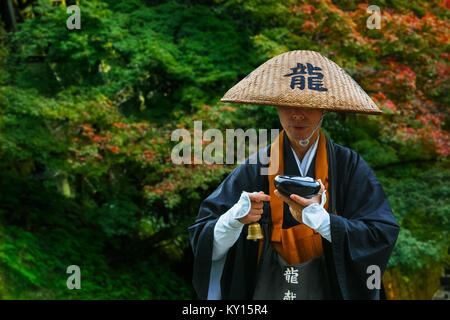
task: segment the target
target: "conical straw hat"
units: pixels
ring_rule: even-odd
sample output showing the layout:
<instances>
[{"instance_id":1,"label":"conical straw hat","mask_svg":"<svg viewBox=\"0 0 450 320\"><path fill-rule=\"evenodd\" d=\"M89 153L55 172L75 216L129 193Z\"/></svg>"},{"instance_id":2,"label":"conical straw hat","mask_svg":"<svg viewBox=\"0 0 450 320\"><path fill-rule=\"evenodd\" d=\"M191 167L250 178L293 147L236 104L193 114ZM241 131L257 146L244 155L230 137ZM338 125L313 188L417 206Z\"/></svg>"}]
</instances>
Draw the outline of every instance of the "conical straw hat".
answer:
<instances>
[{"instance_id":1,"label":"conical straw hat","mask_svg":"<svg viewBox=\"0 0 450 320\"><path fill-rule=\"evenodd\" d=\"M220 101L225 102L264 105L323 109L331 111L354 112L372 114L381 114L382 112L362 88L340 67L335 63L317 52L301 50L296 50L281 54L265 62L230 89Z\"/></svg>"}]
</instances>

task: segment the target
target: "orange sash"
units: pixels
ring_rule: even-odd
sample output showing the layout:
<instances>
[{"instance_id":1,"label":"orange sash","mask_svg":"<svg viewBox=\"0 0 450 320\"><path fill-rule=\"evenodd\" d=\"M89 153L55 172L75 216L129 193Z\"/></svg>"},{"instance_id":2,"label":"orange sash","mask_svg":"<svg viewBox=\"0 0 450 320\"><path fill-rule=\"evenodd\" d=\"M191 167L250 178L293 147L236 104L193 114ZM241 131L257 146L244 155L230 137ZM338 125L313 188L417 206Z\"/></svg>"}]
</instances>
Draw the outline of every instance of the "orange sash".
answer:
<instances>
[{"instance_id":1,"label":"orange sash","mask_svg":"<svg viewBox=\"0 0 450 320\"><path fill-rule=\"evenodd\" d=\"M318 256L323 252L322 241L320 234L303 223L287 229L282 229L283 215L283 204L285 203L274 194L275 187L274 180L276 175L283 174L284 170L283 135L285 130L282 130L278 137L271 146L270 162L269 167L276 159L276 155L279 155L278 162L278 172L268 175L270 196L271 196L270 204L271 212L272 228L271 243L285 261L291 264L297 264L305 262ZM328 167L326 145L326 139L324 133L320 130L320 134L315 162L315 179L321 179L327 191L327 201L324 207L328 212ZM262 246L262 240L260 240L260 249Z\"/></svg>"}]
</instances>

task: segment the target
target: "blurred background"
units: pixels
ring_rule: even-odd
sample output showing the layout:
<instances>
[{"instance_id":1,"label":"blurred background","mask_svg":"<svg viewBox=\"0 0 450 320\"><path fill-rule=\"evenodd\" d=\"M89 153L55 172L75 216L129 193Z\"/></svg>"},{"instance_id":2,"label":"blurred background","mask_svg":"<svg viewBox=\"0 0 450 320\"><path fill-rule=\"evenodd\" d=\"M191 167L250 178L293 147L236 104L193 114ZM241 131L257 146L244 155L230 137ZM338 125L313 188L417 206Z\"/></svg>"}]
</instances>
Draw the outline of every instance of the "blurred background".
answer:
<instances>
[{"instance_id":1,"label":"blurred background","mask_svg":"<svg viewBox=\"0 0 450 320\"><path fill-rule=\"evenodd\" d=\"M345 69L384 111L382 116L328 113L322 126L333 141L356 150L373 168L387 195L401 230L383 281L388 299L431 299L439 289L448 263L450 199L449 133L449 1L388 0L382 1L205 0L191 1L97 1L1 0L0 29L0 299L196 299L191 283L193 258L186 229L196 217L201 201L212 192L236 165L174 165L169 155L176 142L170 140L172 130L183 127L193 132L193 120L202 120L203 129L216 128L224 133L227 128L281 129L275 107L224 104L218 101L228 89L265 61L281 53L298 49L319 51ZM70 264L81 268L81 290L69 290L66 284ZM381 11L380 29L368 29L368 5L378 5ZM69 29L66 22L72 14L65 12L70 4L79 6L80 29Z\"/></svg>"}]
</instances>

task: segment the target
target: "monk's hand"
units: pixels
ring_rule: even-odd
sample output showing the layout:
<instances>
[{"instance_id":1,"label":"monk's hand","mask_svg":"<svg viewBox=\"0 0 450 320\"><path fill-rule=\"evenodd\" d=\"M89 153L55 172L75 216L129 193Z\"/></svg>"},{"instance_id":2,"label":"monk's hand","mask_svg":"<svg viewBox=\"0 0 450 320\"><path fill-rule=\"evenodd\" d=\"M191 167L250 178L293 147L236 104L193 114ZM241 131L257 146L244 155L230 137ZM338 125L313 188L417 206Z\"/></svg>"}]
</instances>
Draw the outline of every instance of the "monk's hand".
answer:
<instances>
[{"instance_id":1,"label":"monk's hand","mask_svg":"<svg viewBox=\"0 0 450 320\"><path fill-rule=\"evenodd\" d=\"M247 215L241 218L237 219L237 220L241 222L241 223L248 224L256 222L260 220L263 212L263 201L270 201L270 196L263 193L265 192L261 191L260 192L256 192L250 193L248 195L250 199L251 203L251 207Z\"/></svg>"},{"instance_id":2,"label":"monk's hand","mask_svg":"<svg viewBox=\"0 0 450 320\"><path fill-rule=\"evenodd\" d=\"M314 203L321 204L321 196L325 189L325 187L319 178L318 181L321 186L319 193L315 196L311 198L305 198L295 194L292 194L288 197L282 194L277 190L274 191L275 195L288 204L291 213L295 220L302 223L302 210L308 206Z\"/></svg>"}]
</instances>

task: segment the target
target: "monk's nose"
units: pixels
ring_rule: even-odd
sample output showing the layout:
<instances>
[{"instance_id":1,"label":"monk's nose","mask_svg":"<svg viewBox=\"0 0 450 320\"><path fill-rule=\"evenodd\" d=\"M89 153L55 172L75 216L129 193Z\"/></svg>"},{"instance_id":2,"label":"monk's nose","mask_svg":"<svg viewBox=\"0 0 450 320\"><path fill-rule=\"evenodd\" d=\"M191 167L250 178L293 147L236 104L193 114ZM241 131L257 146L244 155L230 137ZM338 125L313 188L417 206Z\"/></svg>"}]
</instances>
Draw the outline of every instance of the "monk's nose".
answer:
<instances>
[{"instance_id":1,"label":"monk's nose","mask_svg":"<svg viewBox=\"0 0 450 320\"><path fill-rule=\"evenodd\" d=\"M301 114L294 114L293 117L294 120L303 120L304 118L305 117Z\"/></svg>"}]
</instances>

